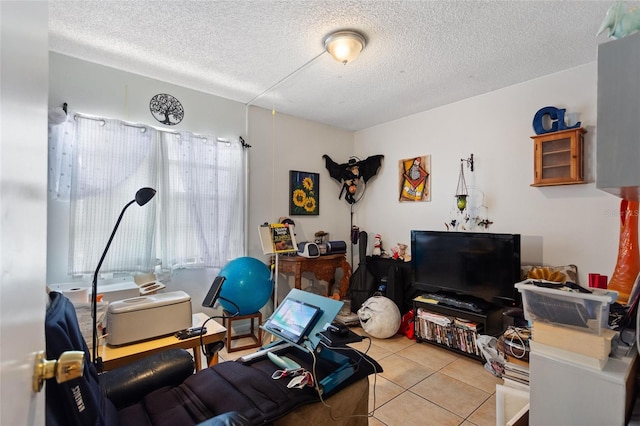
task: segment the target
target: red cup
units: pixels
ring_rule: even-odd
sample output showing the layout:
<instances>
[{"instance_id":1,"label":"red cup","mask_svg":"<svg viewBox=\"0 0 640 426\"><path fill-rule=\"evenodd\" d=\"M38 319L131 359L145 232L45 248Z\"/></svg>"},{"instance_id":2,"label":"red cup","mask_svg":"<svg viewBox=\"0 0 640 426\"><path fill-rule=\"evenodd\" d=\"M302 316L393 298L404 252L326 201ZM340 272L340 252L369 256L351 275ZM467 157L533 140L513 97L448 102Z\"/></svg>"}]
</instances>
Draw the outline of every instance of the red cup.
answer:
<instances>
[{"instance_id":1,"label":"red cup","mask_svg":"<svg viewBox=\"0 0 640 426\"><path fill-rule=\"evenodd\" d=\"M598 288L600 274L594 273L589 273L588 276L588 286L592 288ZM606 276L605 279L606 281Z\"/></svg>"},{"instance_id":2,"label":"red cup","mask_svg":"<svg viewBox=\"0 0 640 426\"><path fill-rule=\"evenodd\" d=\"M607 283L608 277L605 275L599 275L597 281L597 288L603 289L607 289L608 284Z\"/></svg>"}]
</instances>

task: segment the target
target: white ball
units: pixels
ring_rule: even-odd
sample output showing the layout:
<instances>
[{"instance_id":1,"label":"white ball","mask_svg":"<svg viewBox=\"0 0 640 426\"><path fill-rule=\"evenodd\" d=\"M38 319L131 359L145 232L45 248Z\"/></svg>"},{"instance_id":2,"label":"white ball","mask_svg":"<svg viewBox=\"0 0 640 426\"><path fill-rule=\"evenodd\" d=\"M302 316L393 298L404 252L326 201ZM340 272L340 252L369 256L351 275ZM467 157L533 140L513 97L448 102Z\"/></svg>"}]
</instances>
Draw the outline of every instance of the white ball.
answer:
<instances>
[{"instance_id":1,"label":"white ball","mask_svg":"<svg viewBox=\"0 0 640 426\"><path fill-rule=\"evenodd\" d=\"M401 314L396 304L389 298L382 296L373 296L366 300L357 312L361 325L365 332L371 336L376 338L385 339L393 336L398 332L401 321Z\"/></svg>"}]
</instances>

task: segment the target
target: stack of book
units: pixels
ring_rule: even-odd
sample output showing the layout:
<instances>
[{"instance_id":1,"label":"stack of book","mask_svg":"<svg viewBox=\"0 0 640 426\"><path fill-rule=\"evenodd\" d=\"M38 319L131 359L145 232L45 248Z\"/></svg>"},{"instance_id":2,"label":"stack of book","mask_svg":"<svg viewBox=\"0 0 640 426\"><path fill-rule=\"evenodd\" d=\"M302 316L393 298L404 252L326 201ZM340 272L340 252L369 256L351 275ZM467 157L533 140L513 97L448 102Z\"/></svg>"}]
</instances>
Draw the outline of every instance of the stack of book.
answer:
<instances>
[{"instance_id":1,"label":"stack of book","mask_svg":"<svg viewBox=\"0 0 640 426\"><path fill-rule=\"evenodd\" d=\"M529 386L529 368L528 363L524 364L520 364L508 361L506 361L504 365L504 371L502 377L505 381L510 380L525 385Z\"/></svg>"},{"instance_id":2,"label":"stack of book","mask_svg":"<svg viewBox=\"0 0 640 426\"><path fill-rule=\"evenodd\" d=\"M572 328L554 325L539 321L533 321L531 347L533 351L598 370L602 370L608 361L612 345L612 339L618 334L614 330L603 328L600 334L576 330Z\"/></svg>"},{"instance_id":3,"label":"stack of book","mask_svg":"<svg viewBox=\"0 0 640 426\"><path fill-rule=\"evenodd\" d=\"M504 359L504 370L502 377L507 384L509 380L527 386L529 385L529 372L530 330L526 328L509 327L501 337L498 342L498 350L502 355Z\"/></svg>"},{"instance_id":4,"label":"stack of book","mask_svg":"<svg viewBox=\"0 0 640 426\"><path fill-rule=\"evenodd\" d=\"M416 328L419 338L430 341L434 341L445 346L457 349L463 352L480 356L480 352L477 346L476 341L477 334L481 331L482 325L474 322L459 318L439 314L427 311L419 307L417 313Z\"/></svg>"}]
</instances>

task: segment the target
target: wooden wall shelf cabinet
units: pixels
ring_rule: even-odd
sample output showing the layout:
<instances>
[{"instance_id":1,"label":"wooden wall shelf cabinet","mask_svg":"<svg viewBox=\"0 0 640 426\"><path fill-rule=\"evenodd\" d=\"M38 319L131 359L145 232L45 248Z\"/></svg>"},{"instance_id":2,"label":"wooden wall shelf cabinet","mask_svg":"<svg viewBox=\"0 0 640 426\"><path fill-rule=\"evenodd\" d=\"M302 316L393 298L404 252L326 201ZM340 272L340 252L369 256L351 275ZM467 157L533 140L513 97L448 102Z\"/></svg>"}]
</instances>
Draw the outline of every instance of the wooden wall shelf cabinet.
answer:
<instances>
[{"instance_id":1,"label":"wooden wall shelf cabinet","mask_svg":"<svg viewBox=\"0 0 640 426\"><path fill-rule=\"evenodd\" d=\"M534 140L534 182L531 186L537 187L542 186L577 184L584 184L584 132L584 128L576 128L539 135L530 137Z\"/></svg>"}]
</instances>

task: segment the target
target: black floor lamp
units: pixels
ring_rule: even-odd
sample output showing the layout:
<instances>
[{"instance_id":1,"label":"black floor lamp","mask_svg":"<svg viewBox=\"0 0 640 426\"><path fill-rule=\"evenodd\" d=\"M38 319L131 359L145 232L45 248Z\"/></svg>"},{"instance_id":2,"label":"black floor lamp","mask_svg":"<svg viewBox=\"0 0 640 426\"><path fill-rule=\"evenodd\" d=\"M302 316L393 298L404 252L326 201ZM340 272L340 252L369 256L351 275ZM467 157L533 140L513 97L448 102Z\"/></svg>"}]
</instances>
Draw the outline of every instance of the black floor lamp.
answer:
<instances>
[{"instance_id":1,"label":"black floor lamp","mask_svg":"<svg viewBox=\"0 0 640 426\"><path fill-rule=\"evenodd\" d=\"M111 244L117 230L125 212L128 207L135 202L140 206L142 206L149 202L156 194L156 190L152 188L146 187L140 189L136 192L135 199L125 205L117 221L106 246L95 271L92 284L92 308L93 330L93 338L92 342L93 346L93 351L92 362L97 366L98 371L102 371L101 364L97 357L98 328L97 321L97 279L99 271Z\"/></svg>"}]
</instances>

